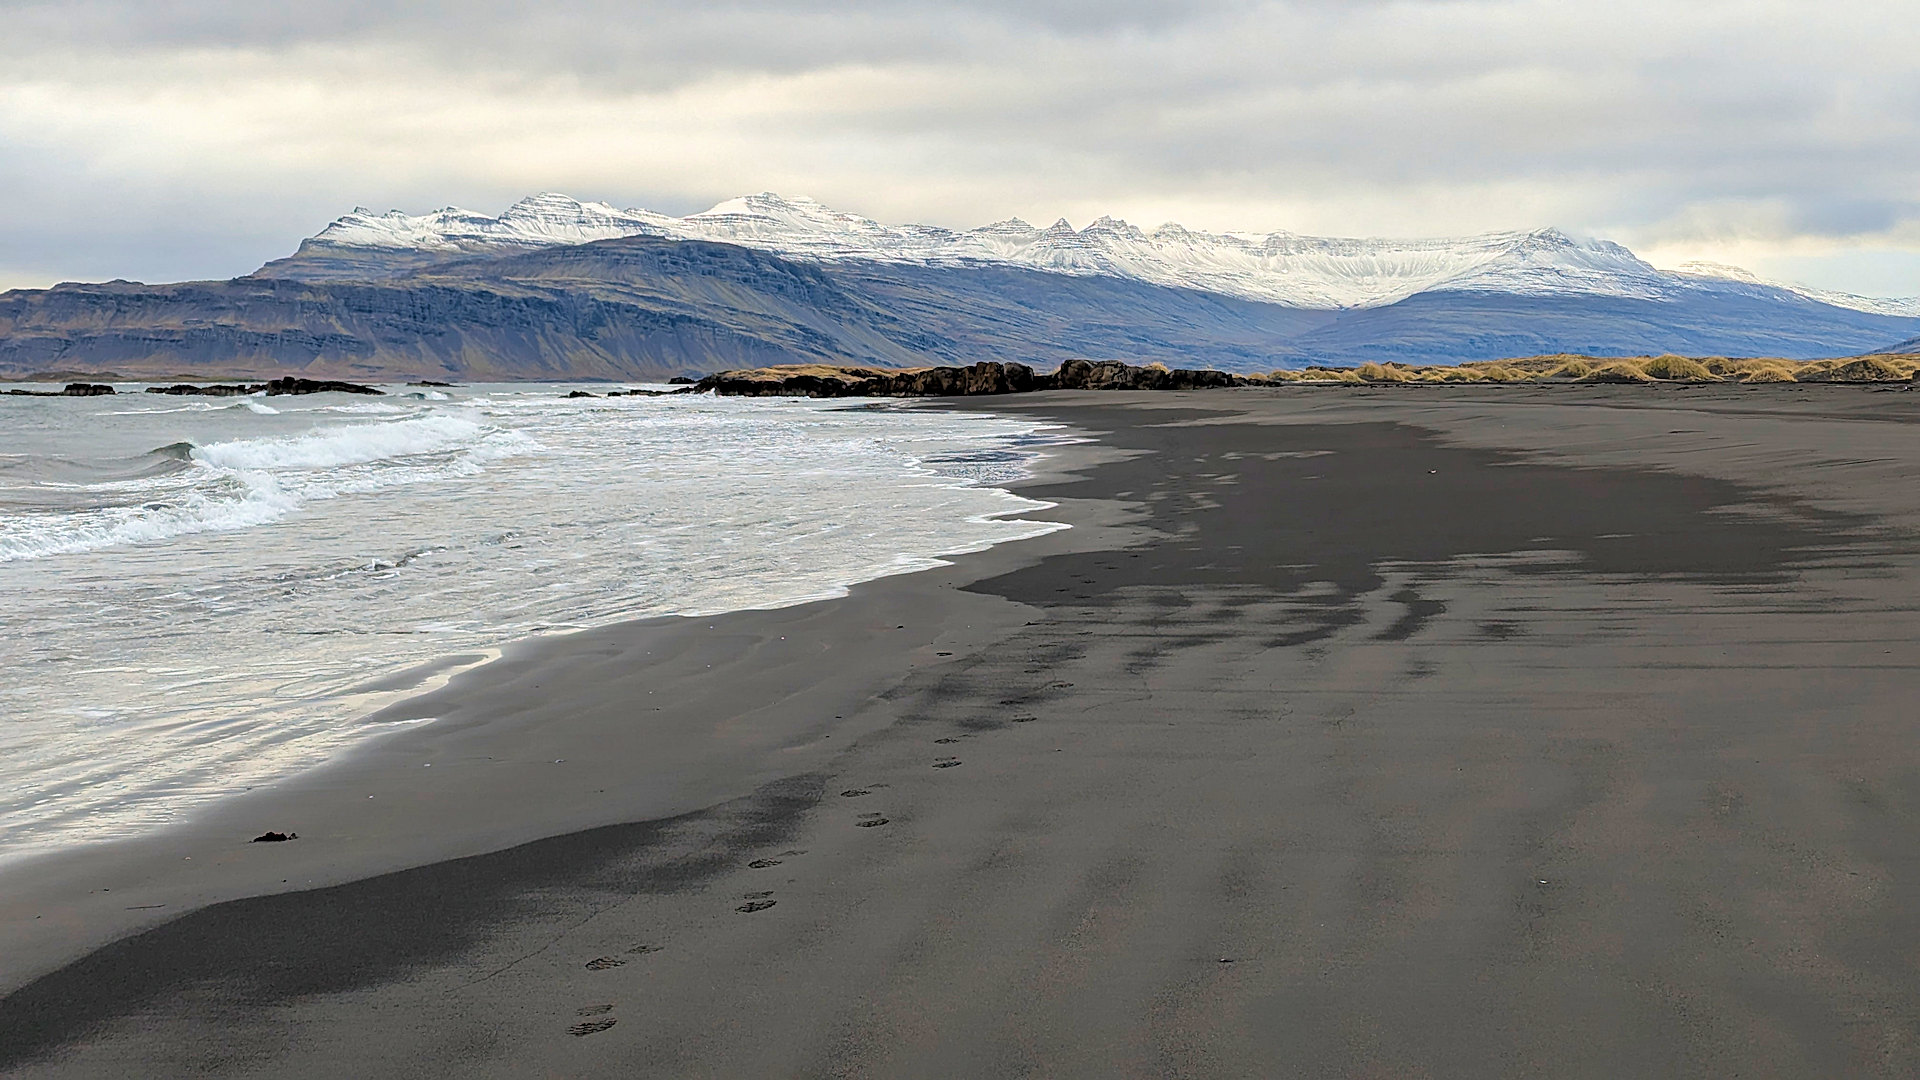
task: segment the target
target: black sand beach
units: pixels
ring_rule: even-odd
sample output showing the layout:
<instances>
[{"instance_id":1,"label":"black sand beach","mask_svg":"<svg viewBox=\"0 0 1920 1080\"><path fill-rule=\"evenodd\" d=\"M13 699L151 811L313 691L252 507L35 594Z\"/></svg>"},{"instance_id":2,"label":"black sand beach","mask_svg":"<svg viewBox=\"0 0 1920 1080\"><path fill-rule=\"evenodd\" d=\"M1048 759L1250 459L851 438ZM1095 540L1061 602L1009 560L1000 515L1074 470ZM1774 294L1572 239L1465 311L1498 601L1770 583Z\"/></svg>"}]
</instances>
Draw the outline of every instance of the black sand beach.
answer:
<instances>
[{"instance_id":1,"label":"black sand beach","mask_svg":"<svg viewBox=\"0 0 1920 1080\"><path fill-rule=\"evenodd\" d=\"M378 719L425 719L339 764L227 804L164 836L19 866L0 885L0 1071L9 1076L1914 1076L1920 1067L1920 484L1920 395L1852 387L1509 386L1041 394L980 405L1056 418L1098 436L1024 489L1077 527L795 609L640 623L530 644ZM244 843L269 827L300 833L286 844Z\"/></svg>"}]
</instances>

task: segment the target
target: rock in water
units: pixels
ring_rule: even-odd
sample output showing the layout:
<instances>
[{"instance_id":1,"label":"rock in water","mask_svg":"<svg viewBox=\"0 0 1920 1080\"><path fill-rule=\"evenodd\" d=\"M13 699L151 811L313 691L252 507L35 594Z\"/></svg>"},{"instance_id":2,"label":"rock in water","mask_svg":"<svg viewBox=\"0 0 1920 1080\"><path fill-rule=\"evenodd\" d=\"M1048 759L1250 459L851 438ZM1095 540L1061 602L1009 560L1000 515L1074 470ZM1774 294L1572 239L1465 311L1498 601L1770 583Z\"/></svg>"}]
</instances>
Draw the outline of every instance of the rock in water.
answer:
<instances>
[{"instance_id":1,"label":"rock in water","mask_svg":"<svg viewBox=\"0 0 1920 1080\"><path fill-rule=\"evenodd\" d=\"M288 377L255 384L213 384L209 385L177 384L169 386L148 388L147 393L186 396L244 396L263 392L269 396L301 395L328 392L383 396L383 392L372 387L339 381L312 380Z\"/></svg>"},{"instance_id":2,"label":"rock in water","mask_svg":"<svg viewBox=\"0 0 1920 1080\"><path fill-rule=\"evenodd\" d=\"M1223 371L1134 366L1117 361L1070 360L1052 375L1037 375L1029 366L1017 363L984 362L965 367L940 367L895 372L875 368L812 366L723 372L701 380L692 389L730 396L872 397L877 396L967 396L1017 393L1053 389L1183 390L1246 385L1248 380Z\"/></svg>"},{"instance_id":3,"label":"rock in water","mask_svg":"<svg viewBox=\"0 0 1920 1080\"><path fill-rule=\"evenodd\" d=\"M321 380L311 380L299 378L283 378L270 381L263 386L269 396L296 395L330 392L382 396L383 392L368 386L339 381Z\"/></svg>"},{"instance_id":4,"label":"rock in water","mask_svg":"<svg viewBox=\"0 0 1920 1080\"><path fill-rule=\"evenodd\" d=\"M19 389L11 389L6 392L13 396L56 397L86 397L112 395L117 393L112 386L104 384L78 383L70 383L61 391L35 391Z\"/></svg>"},{"instance_id":5,"label":"rock in water","mask_svg":"<svg viewBox=\"0 0 1920 1080\"><path fill-rule=\"evenodd\" d=\"M215 397L242 396L258 392L262 387L237 384L218 384L210 385L177 384L165 387L149 387L146 393L180 396L211 396Z\"/></svg>"}]
</instances>

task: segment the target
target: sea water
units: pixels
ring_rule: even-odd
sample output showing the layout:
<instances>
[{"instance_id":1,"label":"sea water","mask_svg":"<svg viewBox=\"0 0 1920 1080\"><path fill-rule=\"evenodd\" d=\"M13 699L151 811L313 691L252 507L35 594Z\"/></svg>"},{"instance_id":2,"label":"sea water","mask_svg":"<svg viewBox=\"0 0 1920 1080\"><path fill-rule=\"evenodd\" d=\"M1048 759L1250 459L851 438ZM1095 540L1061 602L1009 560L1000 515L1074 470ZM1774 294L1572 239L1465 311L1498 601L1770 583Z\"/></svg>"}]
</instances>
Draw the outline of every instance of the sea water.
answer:
<instances>
[{"instance_id":1,"label":"sea water","mask_svg":"<svg viewBox=\"0 0 1920 1080\"><path fill-rule=\"evenodd\" d=\"M864 403L684 396L568 398L571 387L518 385L389 390L388 395L209 399L133 394L81 399L0 397L0 857L159 827L209 800L289 775L382 732L366 718L397 674L450 659L473 664L513 640L634 618L784 606L837 595L856 582L937 565L942 557L1065 527L1031 516L1047 507L1001 489L1060 434L1035 420Z\"/></svg>"}]
</instances>

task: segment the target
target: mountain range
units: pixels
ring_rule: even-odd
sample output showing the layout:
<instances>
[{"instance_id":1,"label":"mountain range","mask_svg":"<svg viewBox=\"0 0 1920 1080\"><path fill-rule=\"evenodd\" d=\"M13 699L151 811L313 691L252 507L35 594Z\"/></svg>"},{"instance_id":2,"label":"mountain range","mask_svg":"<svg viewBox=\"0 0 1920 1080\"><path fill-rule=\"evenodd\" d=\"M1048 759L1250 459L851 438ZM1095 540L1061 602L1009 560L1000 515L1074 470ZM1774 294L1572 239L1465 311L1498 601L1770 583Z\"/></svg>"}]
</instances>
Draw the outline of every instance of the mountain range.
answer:
<instances>
[{"instance_id":1,"label":"mountain range","mask_svg":"<svg viewBox=\"0 0 1920 1080\"><path fill-rule=\"evenodd\" d=\"M652 379L766 364L819 362L901 367L1012 359L1046 370L1073 357L1243 371L1386 360L1452 362L1544 353L1831 356L1873 351L1920 332L1920 299L1881 300L1766 283L1735 268L1699 264L1659 271L1620 245L1543 230L1446 240L1331 239L1290 234L1203 233L1170 224L1148 231L1115 219L1037 227L1015 219L970 230L885 225L805 200L765 194L731 200L685 218L544 194L524 199L496 217L452 208L422 215L355 210L250 275L228 281L150 285L122 281L0 293L0 376L35 372L263 376Z\"/></svg>"}]
</instances>

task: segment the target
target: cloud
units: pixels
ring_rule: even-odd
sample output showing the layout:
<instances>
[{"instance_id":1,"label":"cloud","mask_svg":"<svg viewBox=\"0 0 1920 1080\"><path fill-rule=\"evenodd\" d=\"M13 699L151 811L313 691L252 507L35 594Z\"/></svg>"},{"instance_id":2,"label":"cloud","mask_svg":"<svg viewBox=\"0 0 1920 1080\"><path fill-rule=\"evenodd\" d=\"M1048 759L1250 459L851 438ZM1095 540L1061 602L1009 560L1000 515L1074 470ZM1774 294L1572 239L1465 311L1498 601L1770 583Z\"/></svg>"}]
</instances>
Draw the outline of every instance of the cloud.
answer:
<instances>
[{"instance_id":1,"label":"cloud","mask_svg":"<svg viewBox=\"0 0 1920 1080\"><path fill-rule=\"evenodd\" d=\"M1768 0L1590 4L1518 0L1307 0L1293 3L1054 0L657 4L126 3L83 0L0 8L0 278L243 273L356 203L419 210L456 202L488 210L540 188L683 213L751 189L803 193L879 218L970 225L1010 215L1085 220L1102 212L1200 227L1366 234L1440 234L1555 224L1675 255L1821 258L1797 265L1837 282L1850 252L1910 251L1920 212L1920 37L1904 0L1817 6Z\"/></svg>"}]
</instances>

